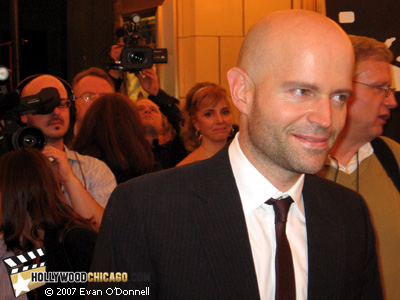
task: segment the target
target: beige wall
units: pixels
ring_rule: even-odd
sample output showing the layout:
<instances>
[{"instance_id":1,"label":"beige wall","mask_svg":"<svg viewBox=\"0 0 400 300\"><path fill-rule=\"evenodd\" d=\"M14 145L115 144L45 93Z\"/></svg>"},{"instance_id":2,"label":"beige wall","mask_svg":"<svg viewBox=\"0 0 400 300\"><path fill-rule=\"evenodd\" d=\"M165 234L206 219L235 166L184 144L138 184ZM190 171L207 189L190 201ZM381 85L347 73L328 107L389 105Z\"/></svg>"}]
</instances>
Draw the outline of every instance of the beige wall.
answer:
<instances>
[{"instance_id":1,"label":"beige wall","mask_svg":"<svg viewBox=\"0 0 400 300\"><path fill-rule=\"evenodd\" d=\"M176 0L177 4L178 46L178 67L179 97L183 105L186 92L195 84L202 81L210 81L221 85L229 91L226 74L229 69L235 66L239 51L244 35L252 24L263 15L276 10L291 8L291 0L268 1L262 0ZM237 110L233 110L235 123L239 123Z\"/></svg>"},{"instance_id":2,"label":"beige wall","mask_svg":"<svg viewBox=\"0 0 400 300\"><path fill-rule=\"evenodd\" d=\"M187 92L195 83L203 81L210 81L221 85L229 91L226 74L229 69L235 66L242 40L249 28L261 17L273 11L285 9L298 8L317 10L325 9L317 3L324 3L318 0L204 0L176 0L177 48L178 82L179 97L182 103ZM236 124L238 122L238 115L235 110L234 115Z\"/></svg>"},{"instance_id":3,"label":"beige wall","mask_svg":"<svg viewBox=\"0 0 400 300\"><path fill-rule=\"evenodd\" d=\"M228 89L226 74L229 69L235 65L242 40L249 27L262 16L272 11L291 8L291 0L270 1L260 0L177 0L178 48L179 97L183 98L188 90L196 83L202 81L211 81L219 84Z\"/></svg>"}]
</instances>

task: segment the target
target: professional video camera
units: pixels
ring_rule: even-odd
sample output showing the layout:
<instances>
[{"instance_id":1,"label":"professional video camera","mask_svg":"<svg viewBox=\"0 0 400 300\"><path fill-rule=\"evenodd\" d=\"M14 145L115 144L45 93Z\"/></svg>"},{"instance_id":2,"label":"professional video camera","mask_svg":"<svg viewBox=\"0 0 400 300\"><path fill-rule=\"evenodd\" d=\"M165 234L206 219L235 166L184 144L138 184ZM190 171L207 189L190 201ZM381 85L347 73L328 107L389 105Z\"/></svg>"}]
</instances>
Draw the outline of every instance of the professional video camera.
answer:
<instances>
[{"instance_id":1,"label":"professional video camera","mask_svg":"<svg viewBox=\"0 0 400 300\"><path fill-rule=\"evenodd\" d=\"M6 92L7 79L3 80L3 76L0 76L0 134L0 156L6 152L24 147L31 148L35 148L39 150L43 149L45 142L45 137L43 133L39 128L31 126L22 127L19 118L21 115L32 114L48 114L52 112L54 108L60 105L60 97L57 89L52 87L42 89L38 94L22 98L15 92ZM4 74L4 67L0 67L0 74Z\"/></svg>"},{"instance_id":2,"label":"professional video camera","mask_svg":"<svg viewBox=\"0 0 400 300\"><path fill-rule=\"evenodd\" d=\"M152 67L154 63L167 63L168 59L167 48L153 48L146 46L140 46L139 41L141 36L139 28L140 28L140 16L136 14L133 14L127 23L116 31L117 37L124 37L125 45L121 53L120 61L115 63L110 67L120 70L135 73L143 69L147 69Z\"/></svg>"}]
</instances>

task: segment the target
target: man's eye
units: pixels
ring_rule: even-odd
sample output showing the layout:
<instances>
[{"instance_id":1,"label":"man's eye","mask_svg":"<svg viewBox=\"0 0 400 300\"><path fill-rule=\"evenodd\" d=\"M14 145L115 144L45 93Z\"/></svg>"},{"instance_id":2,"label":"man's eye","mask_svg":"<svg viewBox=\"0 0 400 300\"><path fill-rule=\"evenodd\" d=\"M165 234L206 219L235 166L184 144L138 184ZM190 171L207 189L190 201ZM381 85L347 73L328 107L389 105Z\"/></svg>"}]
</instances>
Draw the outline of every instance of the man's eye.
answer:
<instances>
[{"instance_id":1,"label":"man's eye","mask_svg":"<svg viewBox=\"0 0 400 300\"><path fill-rule=\"evenodd\" d=\"M346 102L348 100L349 96L350 95L344 94L337 94L339 95L335 95L332 97L335 101L342 102Z\"/></svg>"},{"instance_id":2,"label":"man's eye","mask_svg":"<svg viewBox=\"0 0 400 300\"><path fill-rule=\"evenodd\" d=\"M312 93L308 90L306 89L296 88L298 89L294 89L293 92L295 94L302 97L307 96L308 96Z\"/></svg>"},{"instance_id":3,"label":"man's eye","mask_svg":"<svg viewBox=\"0 0 400 300\"><path fill-rule=\"evenodd\" d=\"M84 100L86 101L90 101L94 99L95 97L95 95L93 94L86 94L84 95L83 96Z\"/></svg>"}]
</instances>

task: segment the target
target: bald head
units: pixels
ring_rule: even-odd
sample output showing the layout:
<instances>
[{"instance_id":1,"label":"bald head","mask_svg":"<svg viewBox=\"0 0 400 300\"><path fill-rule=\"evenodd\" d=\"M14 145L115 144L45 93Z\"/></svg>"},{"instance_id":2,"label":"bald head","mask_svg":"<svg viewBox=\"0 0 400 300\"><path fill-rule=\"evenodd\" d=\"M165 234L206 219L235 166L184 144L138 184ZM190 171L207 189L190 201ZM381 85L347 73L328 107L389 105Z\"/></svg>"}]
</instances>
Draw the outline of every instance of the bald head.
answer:
<instances>
[{"instance_id":1,"label":"bald head","mask_svg":"<svg viewBox=\"0 0 400 300\"><path fill-rule=\"evenodd\" d=\"M68 107L63 107L55 107L51 113L45 114L29 114L20 116L22 122L32 126L40 128L43 132L46 138L46 143L51 146L53 146L61 150L63 149L63 142L68 143L70 138L72 138L72 131L74 120L73 115L71 121L70 110ZM68 93L65 87L61 81L55 77L50 75L42 75L33 79L24 86L21 92L21 97L25 97L38 94L45 88L52 87L57 89L60 97L60 99L68 99Z\"/></svg>"},{"instance_id":2,"label":"bald head","mask_svg":"<svg viewBox=\"0 0 400 300\"><path fill-rule=\"evenodd\" d=\"M273 64L281 64L289 58L299 59L310 51L317 51L321 50L326 56L330 56L340 58L335 49L343 49L338 52L348 56L352 55L352 46L346 34L336 23L324 16L314 12L303 10L288 10L275 12L268 15L260 20L250 29L245 38L240 51L238 62L238 66L249 74L249 75L256 83L261 81L264 75Z\"/></svg>"},{"instance_id":3,"label":"bald head","mask_svg":"<svg viewBox=\"0 0 400 300\"><path fill-rule=\"evenodd\" d=\"M68 94L66 89L60 80L53 76L49 75L42 75L36 78L35 78L28 83L26 85L21 92L21 97L31 96L32 95L38 94L43 88L52 87L56 88L60 94L60 98L68 98Z\"/></svg>"},{"instance_id":4,"label":"bald head","mask_svg":"<svg viewBox=\"0 0 400 300\"><path fill-rule=\"evenodd\" d=\"M328 153L345 122L346 116L346 102L352 91L352 78L354 70L354 50L348 37L338 25L324 16L310 11L291 10L272 13L255 24L247 34L240 52L238 66L228 71L228 79L232 100L240 113L240 129L239 142L243 152L252 164L277 187L283 190L295 182L301 173L316 173L321 169Z\"/></svg>"}]
</instances>

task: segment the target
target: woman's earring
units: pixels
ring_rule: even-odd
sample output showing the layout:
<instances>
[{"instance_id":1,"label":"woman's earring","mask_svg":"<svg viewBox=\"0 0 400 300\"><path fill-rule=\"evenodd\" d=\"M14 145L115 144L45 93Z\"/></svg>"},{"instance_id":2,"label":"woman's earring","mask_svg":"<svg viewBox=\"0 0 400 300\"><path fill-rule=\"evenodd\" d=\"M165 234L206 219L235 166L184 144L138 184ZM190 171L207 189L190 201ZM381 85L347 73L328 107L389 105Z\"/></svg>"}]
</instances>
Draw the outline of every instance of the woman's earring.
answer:
<instances>
[{"instance_id":1,"label":"woman's earring","mask_svg":"<svg viewBox=\"0 0 400 300\"><path fill-rule=\"evenodd\" d=\"M201 141L202 140L202 136L200 131L198 130L196 130L195 134L198 141Z\"/></svg>"},{"instance_id":2,"label":"woman's earring","mask_svg":"<svg viewBox=\"0 0 400 300\"><path fill-rule=\"evenodd\" d=\"M232 125L231 131L229 135L229 137L235 136L234 135L235 131Z\"/></svg>"}]
</instances>

